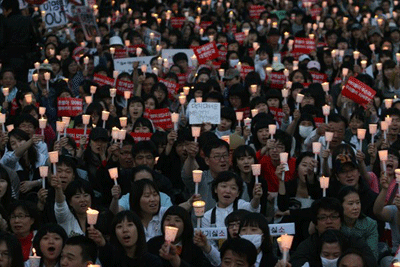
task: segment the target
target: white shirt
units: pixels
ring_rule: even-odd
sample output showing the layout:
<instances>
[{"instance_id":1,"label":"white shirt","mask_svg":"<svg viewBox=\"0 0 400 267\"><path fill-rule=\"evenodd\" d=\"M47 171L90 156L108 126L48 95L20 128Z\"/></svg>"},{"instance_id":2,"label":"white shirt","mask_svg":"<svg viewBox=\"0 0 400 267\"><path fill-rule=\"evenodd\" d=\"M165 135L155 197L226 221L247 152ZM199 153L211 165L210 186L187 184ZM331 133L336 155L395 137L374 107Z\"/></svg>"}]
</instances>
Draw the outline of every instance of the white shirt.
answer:
<instances>
[{"instance_id":1,"label":"white shirt","mask_svg":"<svg viewBox=\"0 0 400 267\"><path fill-rule=\"evenodd\" d=\"M82 230L80 225L76 218L72 213L69 208L67 203L65 199L64 202L60 203L56 202L54 208L55 212L55 216L58 224L63 227L69 237L80 235L85 235L85 234Z\"/></svg>"},{"instance_id":2,"label":"white shirt","mask_svg":"<svg viewBox=\"0 0 400 267\"><path fill-rule=\"evenodd\" d=\"M214 226L211 226L211 217L212 211L213 209L208 210L204 215L203 219L202 220L202 226L203 228L212 227L226 227L225 224L225 219L230 213L234 211L233 208L233 202L232 204L225 208L220 208L217 204L216 209L216 221ZM243 209L247 210L251 212L260 212L260 205L255 209L252 207L250 202L247 202L239 198L238 203L238 209Z\"/></svg>"},{"instance_id":3,"label":"white shirt","mask_svg":"<svg viewBox=\"0 0 400 267\"><path fill-rule=\"evenodd\" d=\"M161 221L163 216L167 209L168 208L162 207L161 206L159 212L156 216L155 214L152 219L149 223L147 227L148 228L144 227L144 229L146 238L146 242L150 239L156 236L158 236L162 234L161 229Z\"/></svg>"},{"instance_id":4,"label":"white shirt","mask_svg":"<svg viewBox=\"0 0 400 267\"><path fill-rule=\"evenodd\" d=\"M263 253L261 252L257 254L256 263L255 261L254 267L259 267L263 256Z\"/></svg>"}]
</instances>

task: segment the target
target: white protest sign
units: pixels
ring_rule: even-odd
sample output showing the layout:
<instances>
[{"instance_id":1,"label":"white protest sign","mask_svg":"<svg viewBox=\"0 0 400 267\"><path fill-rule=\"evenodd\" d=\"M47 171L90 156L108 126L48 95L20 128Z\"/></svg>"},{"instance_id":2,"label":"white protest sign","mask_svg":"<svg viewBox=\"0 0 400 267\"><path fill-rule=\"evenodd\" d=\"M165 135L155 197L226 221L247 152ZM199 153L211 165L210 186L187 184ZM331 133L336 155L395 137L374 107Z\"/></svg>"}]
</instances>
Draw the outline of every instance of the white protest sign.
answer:
<instances>
[{"instance_id":1,"label":"white protest sign","mask_svg":"<svg viewBox=\"0 0 400 267\"><path fill-rule=\"evenodd\" d=\"M161 33L156 31L154 31L150 29L146 28L144 34L144 42L146 45L151 47L156 45L161 43Z\"/></svg>"},{"instance_id":2,"label":"white protest sign","mask_svg":"<svg viewBox=\"0 0 400 267\"><path fill-rule=\"evenodd\" d=\"M220 103L209 102L195 103L197 102L193 102L189 103L188 108L189 124L198 124L207 123L216 124L220 124L220 116L221 110Z\"/></svg>"},{"instance_id":3,"label":"white protest sign","mask_svg":"<svg viewBox=\"0 0 400 267\"><path fill-rule=\"evenodd\" d=\"M150 62L153 57L151 56L147 56L145 57L138 57L122 58L114 59L114 69L119 71L120 73L124 72L131 73L133 72L133 63L135 62L139 62L139 68L144 64L146 64L148 72L150 72L152 68L151 67Z\"/></svg>"},{"instance_id":4,"label":"white protest sign","mask_svg":"<svg viewBox=\"0 0 400 267\"><path fill-rule=\"evenodd\" d=\"M163 49L162 52L162 58L164 59L168 59L169 65L172 66L173 64L173 56L176 54L181 52L186 54L188 58L188 63L190 67L192 66L192 62L191 58L194 54L194 51L191 49Z\"/></svg>"},{"instance_id":5,"label":"white protest sign","mask_svg":"<svg viewBox=\"0 0 400 267\"><path fill-rule=\"evenodd\" d=\"M213 227L211 228L200 228L200 229L202 232L207 238L209 240L227 239L227 228L225 227Z\"/></svg>"},{"instance_id":6,"label":"white protest sign","mask_svg":"<svg viewBox=\"0 0 400 267\"><path fill-rule=\"evenodd\" d=\"M48 29L54 27L66 25L68 21L66 14L66 6L67 4L65 0L48 0L48 1L40 6L41 11L45 12L43 19L45 21L47 30Z\"/></svg>"},{"instance_id":7,"label":"white protest sign","mask_svg":"<svg viewBox=\"0 0 400 267\"><path fill-rule=\"evenodd\" d=\"M295 224L293 223L283 223L279 224L269 224L270 234L272 236L279 236L285 234L294 235L295 233Z\"/></svg>"},{"instance_id":8,"label":"white protest sign","mask_svg":"<svg viewBox=\"0 0 400 267\"><path fill-rule=\"evenodd\" d=\"M97 25L96 20L93 14L92 9L86 6L76 6L75 9L75 13L77 16L79 20L85 35L86 39L86 40L91 41L94 37L99 36L100 36L100 32Z\"/></svg>"},{"instance_id":9,"label":"white protest sign","mask_svg":"<svg viewBox=\"0 0 400 267\"><path fill-rule=\"evenodd\" d=\"M29 69L28 72L28 82L31 82L32 80L32 76L36 70L37 69Z\"/></svg>"}]
</instances>

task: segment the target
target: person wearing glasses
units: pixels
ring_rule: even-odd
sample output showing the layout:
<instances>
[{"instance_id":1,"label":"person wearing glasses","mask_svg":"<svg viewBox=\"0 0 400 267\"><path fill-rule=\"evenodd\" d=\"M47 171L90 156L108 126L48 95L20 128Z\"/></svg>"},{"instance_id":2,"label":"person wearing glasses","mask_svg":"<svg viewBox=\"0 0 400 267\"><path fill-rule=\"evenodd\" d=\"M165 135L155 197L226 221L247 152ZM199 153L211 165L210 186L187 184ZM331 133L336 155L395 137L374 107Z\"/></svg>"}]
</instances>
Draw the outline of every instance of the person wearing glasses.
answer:
<instances>
[{"instance_id":1,"label":"person wearing glasses","mask_svg":"<svg viewBox=\"0 0 400 267\"><path fill-rule=\"evenodd\" d=\"M320 253L321 235L329 229L336 230L340 230L344 217L343 207L338 199L330 197L324 197L315 201L314 201L311 207L312 221L314 223L316 232L299 244L299 245L292 255L290 260L291 266L302 266L307 263L311 266L323 266L321 260ZM344 234L346 241L350 248L358 249L364 253L368 266L373 267L377 266L377 262L372 251L363 238L346 232Z\"/></svg>"},{"instance_id":2,"label":"person wearing glasses","mask_svg":"<svg viewBox=\"0 0 400 267\"><path fill-rule=\"evenodd\" d=\"M203 171L201 182L199 184L198 191L202 198L206 203L205 209L208 210L214 208L216 204L215 200L212 196L212 183L217 177L219 173L229 170L229 147L228 143L220 139L211 139L203 146L204 159L210 170ZM188 155L183 167L182 178L185 185L192 196L195 192L195 183L193 182L192 171L200 168L195 158L198 152L198 146L190 146L197 149L193 149L189 148Z\"/></svg>"}]
</instances>

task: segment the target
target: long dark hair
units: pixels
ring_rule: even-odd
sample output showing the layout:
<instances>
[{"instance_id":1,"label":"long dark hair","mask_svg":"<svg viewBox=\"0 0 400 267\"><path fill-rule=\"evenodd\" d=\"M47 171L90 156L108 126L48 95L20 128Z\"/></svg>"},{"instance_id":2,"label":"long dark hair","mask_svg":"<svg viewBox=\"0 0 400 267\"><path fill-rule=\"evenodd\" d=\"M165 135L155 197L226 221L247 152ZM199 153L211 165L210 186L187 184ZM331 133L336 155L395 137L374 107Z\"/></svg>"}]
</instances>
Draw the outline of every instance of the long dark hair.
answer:
<instances>
[{"instance_id":1,"label":"long dark hair","mask_svg":"<svg viewBox=\"0 0 400 267\"><path fill-rule=\"evenodd\" d=\"M70 204L71 199L75 194L83 192L89 194L91 197L91 201L93 205L94 197L94 192L90 183L84 180L78 179L73 180L75 181L70 182L70 183L65 190L64 195L65 193L66 202L67 202L71 212L76 216L75 211L71 208L69 202Z\"/></svg>"},{"instance_id":2,"label":"long dark hair","mask_svg":"<svg viewBox=\"0 0 400 267\"><path fill-rule=\"evenodd\" d=\"M30 231L33 231L37 229L40 224L39 219L40 221L39 213L37 209L35 204L32 202L23 200L19 200L14 202L10 205L9 213L10 215L18 208L20 208L34 220L34 222L31 226ZM9 220L9 227L11 230L10 218Z\"/></svg>"},{"instance_id":3,"label":"long dark hair","mask_svg":"<svg viewBox=\"0 0 400 267\"><path fill-rule=\"evenodd\" d=\"M256 152L254 150L251 146L247 145L241 145L235 149L233 153L232 160L233 169L236 174L240 175L240 171L237 165L237 160L242 157L244 157L251 156L254 160L254 164L258 163L257 162Z\"/></svg>"},{"instance_id":4,"label":"long dark hair","mask_svg":"<svg viewBox=\"0 0 400 267\"><path fill-rule=\"evenodd\" d=\"M12 192L11 183L9 175L7 171L4 167L0 165L0 179L4 179L7 183L7 188L5 193L3 197L1 198L0 203L8 212L8 208L12 201Z\"/></svg>"},{"instance_id":5,"label":"long dark hair","mask_svg":"<svg viewBox=\"0 0 400 267\"><path fill-rule=\"evenodd\" d=\"M343 205L344 201L344 198L348 195L354 193L358 195L360 199L360 195L358 191L355 187L351 186L344 186L339 190L337 198L339 199L342 205ZM361 198L360 201L360 212L359 219L361 219L366 217L361 211Z\"/></svg>"},{"instance_id":6,"label":"long dark hair","mask_svg":"<svg viewBox=\"0 0 400 267\"><path fill-rule=\"evenodd\" d=\"M142 210L140 204L140 200L142 196L145 189L149 187L152 188L160 195L159 189L158 188L156 184L152 181L148 179L143 179L133 183L132 188L132 194L130 194L129 201L131 210L135 212L141 219L143 215ZM161 201L159 201L159 205L157 213L159 212L161 205Z\"/></svg>"},{"instance_id":7,"label":"long dark hair","mask_svg":"<svg viewBox=\"0 0 400 267\"><path fill-rule=\"evenodd\" d=\"M11 263L10 267L22 267L24 266L22 250L21 244L15 236L9 233L5 232L0 232L0 244L4 242L5 243L6 243L9 254L8 258L10 259Z\"/></svg>"},{"instance_id":8,"label":"long dark hair","mask_svg":"<svg viewBox=\"0 0 400 267\"><path fill-rule=\"evenodd\" d=\"M116 248L119 253L126 255L125 250L118 240L115 229L118 224L125 220L129 222L133 222L137 229L137 234L138 238L136 243L135 258L141 258L147 251L146 237L145 236L144 228L139 217L132 211L127 210L118 213L114 218L111 225L110 241Z\"/></svg>"},{"instance_id":9,"label":"long dark hair","mask_svg":"<svg viewBox=\"0 0 400 267\"><path fill-rule=\"evenodd\" d=\"M36 167L36 163L38 159L37 151L35 145L33 145L28 148L27 154L28 152L28 162L25 162L24 156L20 158L19 162L24 169L35 169ZM10 139L13 137L20 141L20 140L24 140L27 141L30 139L28 134L24 131L20 129L16 128L18 129L13 129L8 135L9 139L7 145L8 152L9 151L13 151L11 147Z\"/></svg>"},{"instance_id":10,"label":"long dark hair","mask_svg":"<svg viewBox=\"0 0 400 267\"><path fill-rule=\"evenodd\" d=\"M265 216L259 213L251 213L246 215L243 219L240 224L239 231L239 235L241 230L244 226L248 226L257 227L261 229L263 233L263 241L261 245L261 251L265 254L272 252L272 243L270 237L269 229L267 220Z\"/></svg>"},{"instance_id":11,"label":"long dark hair","mask_svg":"<svg viewBox=\"0 0 400 267\"><path fill-rule=\"evenodd\" d=\"M193 226L190 215L184 208L174 205L176 206L171 206L164 214L161 225L162 225L162 235L165 236L165 232L164 225L165 220L168 215L175 215L181 218L183 222L184 228L181 236L182 248L182 252L181 256L185 261L190 262L191 262L192 258L193 250L194 243L193 245L193 237L194 233Z\"/></svg>"}]
</instances>

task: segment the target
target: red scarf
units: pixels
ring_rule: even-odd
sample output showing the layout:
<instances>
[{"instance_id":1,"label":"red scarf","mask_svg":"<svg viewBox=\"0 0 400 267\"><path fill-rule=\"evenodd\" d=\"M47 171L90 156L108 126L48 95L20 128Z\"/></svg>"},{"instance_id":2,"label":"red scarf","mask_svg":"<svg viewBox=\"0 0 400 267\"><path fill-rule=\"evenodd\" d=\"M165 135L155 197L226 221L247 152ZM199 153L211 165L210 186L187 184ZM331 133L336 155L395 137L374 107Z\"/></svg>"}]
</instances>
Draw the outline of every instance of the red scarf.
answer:
<instances>
[{"instance_id":1,"label":"red scarf","mask_svg":"<svg viewBox=\"0 0 400 267\"><path fill-rule=\"evenodd\" d=\"M25 261L29 259L30 252L31 250L33 237L34 237L33 233L32 231L29 235L23 238L18 238L19 241L21 245L23 254L23 260Z\"/></svg>"}]
</instances>

